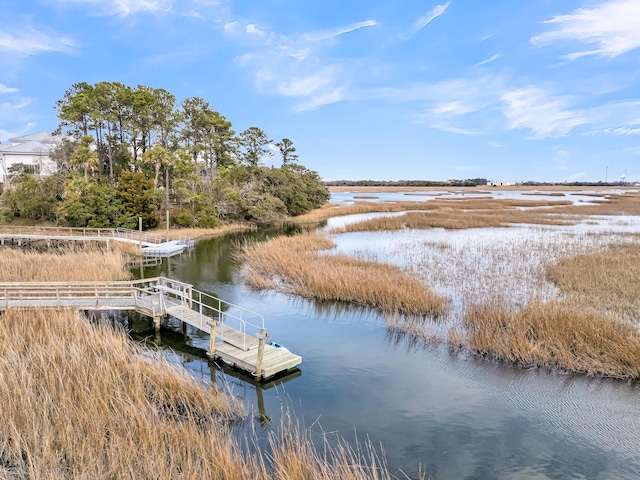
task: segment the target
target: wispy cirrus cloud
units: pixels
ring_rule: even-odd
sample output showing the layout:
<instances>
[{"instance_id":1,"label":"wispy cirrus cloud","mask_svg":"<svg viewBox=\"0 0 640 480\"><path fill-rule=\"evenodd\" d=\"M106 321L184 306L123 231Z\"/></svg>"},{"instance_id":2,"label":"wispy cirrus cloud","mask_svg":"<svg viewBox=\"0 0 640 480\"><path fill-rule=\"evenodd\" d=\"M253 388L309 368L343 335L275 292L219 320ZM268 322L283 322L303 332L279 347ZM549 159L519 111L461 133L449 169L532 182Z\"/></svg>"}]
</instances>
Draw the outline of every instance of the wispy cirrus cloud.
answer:
<instances>
[{"instance_id":1,"label":"wispy cirrus cloud","mask_svg":"<svg viewBox=\"0 0 640 480\"><path fill-rule=\"evenodd\" d=\"M539 46L548 45L563 41L577 41L593 46L592 49L573 52L563 56L569 60L575 60L579 58L592 55L610 58L614 58L636 49L640 47L640 3L636 0L611 0L589 9L578 9L569 14L555 16L544 23L551 25L549 30L530 39L531 44Z\"/></svg>"},{"instance_id":2,"label":"wispy cirrus cloud","mask_svg":"<svg viewBox=\"0 0 640 480\"><path fill-rule=\"evenodd\" d=\"M504 103L503 113L507 120L509 129L527 129L531 131L530 138L535 139L550 137L562 137L568 135L575 127L591 123L583 112L571 108L571 102L568 97L558 96L552 97L543 90L536 87L526 87L505 92L501 98Z\"/></svg>"},{"instance_id":3,"label":"wispy cirrus cloud","mask_svg":"<svg viewBox=\"0 0 640 480\"><path fill-rule=\"evenodd\" d=\"M407 32L400 33L398 36L401 40L406 40L412 37L424 28L435 19L443 14L447 9L451 3L449 0L447 3L437 6L418 19Z\"/></svg>"},{"instance_id":4,"label":"wispy cirrus cloud","mask_svg":"<svg viewBox=\"0 0 640 480\"><path fill-rule=\"evenodd\" d=\"M480 62L475 65L475 66L479 66L487 64L492 62L496 60L501 57L501 54L500 53L496 53L491 57Z\"/></svg>"},{"instance_id":5,"label":"wispy cirrus cloud","mask_svg":"<svg viewBox=\"0 0 640 480\"><path fill-rule=\"evenodd\" d=\"M2 31L0 31L0 51L3 51L25 57L47 52L60 52L71 54L75 52L76 48L75 42L69 38L52 31L39 30L29 26L22 25L18 28L13 28L7 27Z\"/></svg>"},{"instance_id":6,"label":"wispy cirrus cloud","mask_svg":"<svg viewBox=\"0 0 640 480\"><path fill-rule=\"evenodd\" d=\"M377 21L367 20L332 29L310 32L298 35L283 35L269 31L266 27L253 24L244 25L238 21L227 22L223 26L224 33L241 44L245 44L249 51L236 57L236 63L246 68L254 68L254 84L262 92L295 98L299 101L293 108L294 113L313 109L343 100L347 94L346 85L350 77L348 62L339 58L332 58L331 49L339 38L362 29L377 26Z\"/></svg>"},{"instance_id":7,"label":"wispy cirrus cloud","mask_svg":"<svg viewBox=\"0 0 640 480\"><path fill-rule=\"evenodd\" d=\"M375 20L367 20L365 21L359 22L343 27L331 30L317 32L303 35L303 38L308 41L315 42L333 39L345 34L350 33L363 28L372 27L379 25Z\"/></svg>"}]
</instances>

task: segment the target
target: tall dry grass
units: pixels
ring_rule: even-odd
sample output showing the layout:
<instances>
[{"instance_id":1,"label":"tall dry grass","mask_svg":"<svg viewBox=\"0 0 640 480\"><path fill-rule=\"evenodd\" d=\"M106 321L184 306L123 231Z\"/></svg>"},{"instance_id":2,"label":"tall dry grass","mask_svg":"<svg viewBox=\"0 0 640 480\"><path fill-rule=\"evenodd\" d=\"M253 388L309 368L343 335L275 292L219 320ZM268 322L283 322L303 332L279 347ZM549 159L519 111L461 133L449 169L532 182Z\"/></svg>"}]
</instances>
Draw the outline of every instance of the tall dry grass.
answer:
<instances>
[{"instance_id":1,"label":"tall dry grass","mask_svg":"<svg viewBox=\"0 0 640 480\"><path fill-rule=\"evenodd\" d=\"M254 229L257 227L243 224L229 224L213 228L170 228L168 236L168 240L178 240L184 237L187 237L191 239L219 236L234 232ZM161 229L157 229L153 231L166 237L166 231Z\"/></svg>"},{"instance_id":2,"label":"tall dry grass","mask_svg":"<svg viewBox=\"0 0 640 480\"><path fill-rule=\"evenodd\" d=\"M636 319L640 318L640 244L615 244L603 251L582 254L560 260L559 262L547 268L547 277L565 293L578 303L629 316Z\"/></svg>"},{"instance_id":3,"label":"tall dry grass","mask_svg":"<svg viewBox=\"0 0 640 480\"><path fill-rule=\"evenodd\" d=\"M433 211L425 212L409 212L401 216L381 217L367 220L360 222L348 224L333 231L333 233L338 233L370 231L393 231L405 228L416 229L442 228L449 229L458 229L504 227L517 223L556 225L564 225L573 222L565 216L550 215L541 210L520 210L507 208L500 210L498 206L491 210L484 209L476 210L436 206Z\"/></svg>"},{"instance_id":4,"label":"tall dry grass","mask_svg":"<svg viewBox=\"0 0 640 480\"><path fill-rule=\"evenodd\" d=\"M122 280L130 278L130 273L127 267L127 254L117 250L106 251L102 249L69 249L51 253L26 252L17 250L2 250L0 257L0 282L37 281L94 281Z\"/></svg>"},{"instance_id":5,"label":"tall dry grass","mask_svg":"<svg viewBox=\"0 0 640 480\"><path fill-rule=\"evenodd\" d=\"M540 366L599 376L636 379L640 378L640 332L630 323L621 321L610 315L584 306L563 302L542 303L533 301L524 310L514 313L486 304L469 308L463 320L464 331L452 328L448 336L451 346L465 348L478 355L490 357L524 366Z\"/></svg>"},{"instance_id":6,"label":"tall dry grass","mask_svg":"<svg viewBox=\"0 0 640 480\"><path fill-rule=\"evenodd\" d=\"M316 233L307 233L289 237L278 237L262 243L246 243L238 254L244 264L246 281L252 287L262 289L268 288L282 290L312 299L350 302L373 307L386 312L398 312L410 315L439 315L445 311L445 303L440 297L425 287L421 281L397 267L347 256L326 254L320 251L333 247L332 241Z\"/></svg>"},{"instance_id":7,"label":"tall dry grass","mask_svg":"<svg viewBox=\"0 0 640 480\"><path fill-rule=\"evenodd\" d=\"M13 478L126 478L171 479L181 476L185 478L222 478L245 479L263 470L256 459L244 457L230 437L229 422L238 418L239 404L216 390L202 386L185 373L164 362L151 359L139 348L130 342L123 331L114 331L111 327L91 326L86 320L71 312L46 312L34 310L14 310L3 315L0 330L0 462L12 472Z\"/></svg>"}]
</instances>

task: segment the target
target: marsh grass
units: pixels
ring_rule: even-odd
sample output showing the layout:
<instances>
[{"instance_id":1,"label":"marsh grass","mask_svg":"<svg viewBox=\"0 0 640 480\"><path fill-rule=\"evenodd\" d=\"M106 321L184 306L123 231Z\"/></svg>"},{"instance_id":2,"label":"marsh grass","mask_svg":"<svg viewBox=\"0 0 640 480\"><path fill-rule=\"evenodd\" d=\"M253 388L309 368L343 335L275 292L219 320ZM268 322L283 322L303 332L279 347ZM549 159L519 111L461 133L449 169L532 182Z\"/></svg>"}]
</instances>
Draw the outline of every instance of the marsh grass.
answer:
<instances>
[{"instance_id":1,"label":"marsh grass","mask_svg":"<svg viewBox=\"0 0 640 480\"><path fill-rule=\"evenodd\" d=\"M575 204L559 208L550 209L551 213L573 214L580 215L640 215L640 193L631 191L621 194L613 194L598 198L598 194L594 194L594 200L586 204Z\"/></svg>"},{"instance_id":2,"label":"marsh grass","mask_svg":"<svg viewBox=\"0 0 640 480\"><path fill-rule=\"evenodd\" d=\"M621 321L606 313L582 306L565 302L543 302L532 301L524 310L514 313L487 304L470 307L463 320L464 332L453 328L448 336L452 347L463 347L478 355L490 357L524 366L539 366L598 376L635 379L640 378L640 334L634 325Z\"/></svg>"},{"instance_id":3,"label":"marsh grass","mask_svg":"<svg viewBox=\"0 0 640 480\"><path fill-rule=\"evenodd\" d=\"M255 288L274 288L312 299L351 302L372 307L387 312L398 312L411 315L439 315L445 311L445 303L440 297L425 287L421 281L397 267L343 255L332 255L321 252L332 247L333 243L325 237L316 233L307 233L291 237L276 237L266 242L245 244L238 254L245 267L245 277L248 284Z\"/></svg>"},{"instance_id":4,"label":"marsh grass","mask_svg":"<svg viewBox=\"0 0 640 480\"><path fill-rule=\"evenodd\" d=\"M578 255L563 259L547 268L547 278L578 303L613 312L638 319L640 310L640 244L614 244L604 251Z\"/></svg>"},{"instance_id":5,"label":"marsh grass","mask_svg":"<svg viewBox=\"0 0 640 480\"><path fill-rule=\"evenodd\" d=\"M171 479L180 472L187 478L216 478L223 470L227 478L248 479L257 466L242 456L230 437L229 422L238 419L242 408L238 402L212 388L199 384L180 369L151 358L129 341L125 333L105 326L93 326L78 314L67 311L13 310L4 314L0 323L0 439L2 463L17 473L15 478L130 478Z\"/></svg>"},{"instance_id":6,"label":"marsh grass","mask_svg":"<svg viewBox=\"0 0 640 480\"><path fill-rule=\"evenodd\" d=\"M355 223L348 224L333 231L332 233L341 233L361 231L391 231L405 228L416 229L442 228L449 229L460 229L502 227L520 223L533 224L562 225L576 222L568 218L555 215L550 215L538 210L497 209L493 210L473 210L454 208L447 206L428 212L409 212L401 216L381 217Z\"/></svg>"},{"instance_id":7,"label":"marsh grass","mask_svg":"<svg viewBox=\"0 0 640 480\"><path fill-rule=\"evenodd\" d=\"M0 256L0 281L5 282L32 281L77 281L122 280L130 278L130 273L127 267L127 254L117 250L106 251L99 248L88 249L84 248L76 249L71 248L51 253L26 252L18 250L5 249Z\"/></svg>"},{"instance_id":8,"label":"marsh grass","mask_svg":"<svg viewBox=\"0 0 640 480\"><path fill-rule=\"evenodd\" d=\"M212 237L219 236L234 232L254 229L256 227L237 223L239 224L234 224L224 225L213 228L170 228L168 236L168 240L178 240L184 237L192 239L207 237ZM153 232L166 236L166 230L158 229Z\"/></svg>"}]
</instances>

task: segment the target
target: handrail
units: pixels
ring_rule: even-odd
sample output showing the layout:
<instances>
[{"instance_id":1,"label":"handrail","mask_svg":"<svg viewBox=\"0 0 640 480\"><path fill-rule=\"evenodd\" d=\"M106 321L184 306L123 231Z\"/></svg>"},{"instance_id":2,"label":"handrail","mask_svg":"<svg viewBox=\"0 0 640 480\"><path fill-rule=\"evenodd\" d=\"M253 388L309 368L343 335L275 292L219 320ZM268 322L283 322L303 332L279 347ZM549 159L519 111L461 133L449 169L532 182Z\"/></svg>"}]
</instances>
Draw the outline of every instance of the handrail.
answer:
<instances>
[{"instance_id":1,"label":"handrail","mask_svg":"<svg viewBox=\"0 0 640 480\"><path fill-rule=\"evenodd\" d=\"M71 236L101 238L108 238L128 240L132 242L139 241L156 245L162 243L162 235L153 232L134 230L122 228L95 228L71 227L22 226L4 225L0 227L0 234L35 235L46 235Z\"/></svg>"},{"instance_id":2,"label":"handrail","mask_svg":"<svg viewBox=\"0 0 640 480\"><path fill-rule=\"evenodd\" d=\"M166 300L170 299L178 302L182 306L200 314L198 327L206 331L211 320L240 332L244 335L244 348L247 349L246 340L249 334L254 335L264 328L264 317L260 314L193 288L191 284L161 276L136 280L112 281L98 282L92 281L48 282L0 282L0 302L7 310L10 301L26 302L30 300L45 300L56 299L59 305L60 299L93 297L97 298L124 297L133 296L135 307L142 296L155 296L158 300L158 311L155 310L155 301L151 300L153 316L167 314ZM215 332L224 340L224 329L219 329Z\"/></svg>"}]
</instances>

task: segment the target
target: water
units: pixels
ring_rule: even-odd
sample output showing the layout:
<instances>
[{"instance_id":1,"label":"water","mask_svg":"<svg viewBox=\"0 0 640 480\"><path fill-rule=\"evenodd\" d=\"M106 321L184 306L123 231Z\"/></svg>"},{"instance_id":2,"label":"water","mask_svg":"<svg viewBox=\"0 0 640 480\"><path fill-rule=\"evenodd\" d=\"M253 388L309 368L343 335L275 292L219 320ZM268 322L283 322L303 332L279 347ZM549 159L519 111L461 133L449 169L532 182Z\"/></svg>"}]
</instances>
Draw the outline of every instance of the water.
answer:
<instances>
[{"instance_id":1,"label":"water","mask_svg":"<svg viewBox=\"0 0 640 480\"><path fill-rule=\"evenodd\" d=\"M383 448L391 471L401 478L415 478L420 468L433 479L531 478L640 479L640 389L638 383L569 375L535 369L525 370L449 351L446 344L426 347L388 332L381 317L372 312L342 305L322 305L272 292L252 292L244 287L230 251L242 238L273 235L275 231L261 231L199 241L194 251L163 260L160 266L146 269L145 276L162 274L187 282L204 291L263 314L272 339L304 357L302 365L289 377L262 387L215 369L206 360L193 355L175 356L194 376L224 385L246 402L259 434L279 426L283 412L288 412L311 430L314 439L333 441L338 434L350 441L369 441ZM207 348L208 338L188 330L189 346L180 346L181 334L170 335L165 329L162 341L197 354Z\"/></svg>"}]
</instances>

